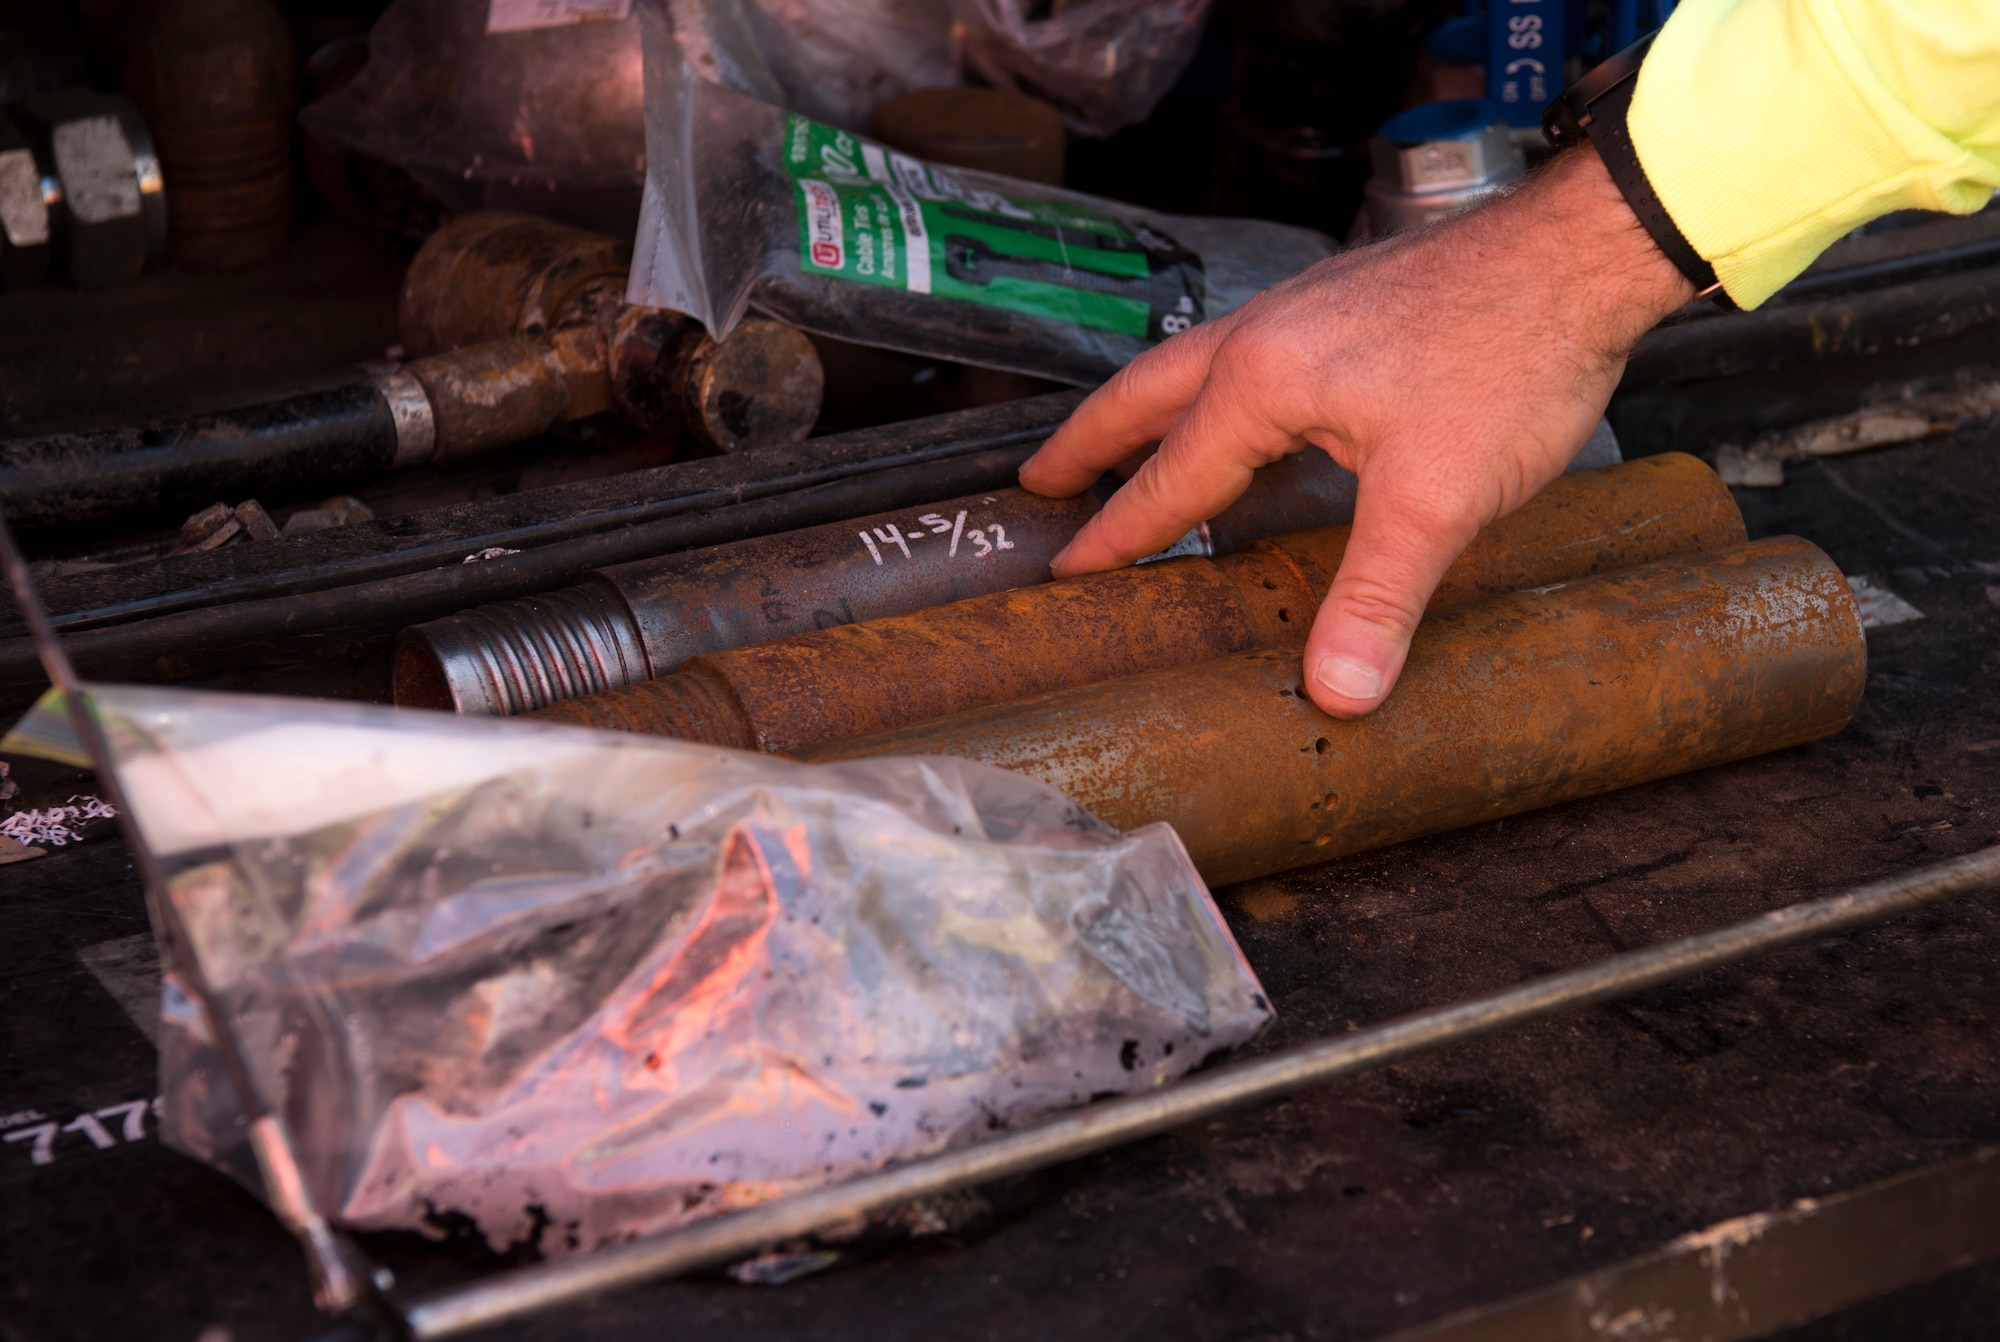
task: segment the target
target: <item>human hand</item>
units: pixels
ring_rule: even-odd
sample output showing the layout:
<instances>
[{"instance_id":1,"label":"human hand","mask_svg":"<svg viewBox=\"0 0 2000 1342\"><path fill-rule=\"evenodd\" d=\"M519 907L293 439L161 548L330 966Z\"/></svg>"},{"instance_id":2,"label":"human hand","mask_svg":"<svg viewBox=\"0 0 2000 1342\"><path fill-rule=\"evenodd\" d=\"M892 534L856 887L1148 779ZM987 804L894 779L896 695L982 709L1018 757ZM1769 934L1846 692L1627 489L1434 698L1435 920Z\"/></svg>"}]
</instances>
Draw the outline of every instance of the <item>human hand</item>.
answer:
<instances>
[{"instance_id":1,"label":"human hand","mask_svg":"<svg viewBox=\"0 0 2000 1342\"><path fill-rule=\"evenodd\" d=\"M1157 439L1161 445L1052 563L1058 578L1118 567L1157 551L1228 506L1246 487L1255 468L1298 450L1325 450L1360 479L1352 537L1305 647L1306 684L1315 703L1331 714L1350 718L1373 710L1393 688L1424 607L1445 570L1484 525L1514 510L1560 473L1601 417L1633 342L1694 292L1638 222L1594 152L1588 147L1561 155L1511 194L1465 215L1329 259L1256 297L1237 311L1172 338L1129 364L1086 400L1019 473L1023 486L1042 495L1071 496Z\"/></svg>"}]
</instances>

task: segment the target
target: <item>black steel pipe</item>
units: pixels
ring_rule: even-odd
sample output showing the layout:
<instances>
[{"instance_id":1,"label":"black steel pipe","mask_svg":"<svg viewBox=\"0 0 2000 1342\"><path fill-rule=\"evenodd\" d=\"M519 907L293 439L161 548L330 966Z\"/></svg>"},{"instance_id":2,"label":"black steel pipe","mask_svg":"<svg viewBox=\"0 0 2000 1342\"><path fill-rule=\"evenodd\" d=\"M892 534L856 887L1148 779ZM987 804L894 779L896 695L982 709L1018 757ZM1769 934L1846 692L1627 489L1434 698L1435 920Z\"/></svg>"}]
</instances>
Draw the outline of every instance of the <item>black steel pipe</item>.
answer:
<instances>
[{"instance_id":1,"label":"black steel pipe","mask_svg":"<svg viewBox=\"0 0 2000 1342\"><path fill-rule=\"evenodd\" d=\"M567 542L602 537L601 558L574 573L679 549L671 538L654 543L650 527L665 520L787 494L798 494L796 520L776 521L771 531L1012 482L985 454L1005 451L1016 465L1075 409L1083 393L1065 392L723 456L684 461L609 478L558 486L323 531L260 546L194 554L46 580L41 584L53 624L65 634L224 604L325 591L457 564L469 553L496 546L533 554ZM859 486L853 513L827 514L819 492L851 478L893 469L901 484L880 496L872 486ZM509 567L522 583L473 600L486 600L540 590L573 579L563 568L522 557ZM26 633L12 611L0 604L0 641Z\"/></svg>"},{"instance_id":2,"label":"black steel pipe","mask_svg":"<svg viewBox=\"0 0 2000 1342\"><path fill-rule=\"evenodd\" d=\"M32 528L198 507L222 498L235 499L276 482L309 481L337 482L383 473L396 463L399 445L398 424L388 396L374 383L362 382L217 413L138 427L0 441L0 504L17 527Z\"/></svg>"},{"instance_id":3,"label":"black steel pipe","mask_svg":"<svg viewBox=\"0 0 2000 1342\"><path fill-rule=\"evenodd\" d=\"M335 587L207 605L65 634L65 642L84 674L97 680L181 681L229 670L362 656L388 646L405 623L575 581L597 567L638 557L728 542L1010 481L1041 438L1033 442L870 469L822 472L832 481L732 502L729 498L752 490L718 490L670 501L684 507L654 509L655 521L590 532L491 561L458 563L468 546L461 538L448 547L456 558L421 570ZM23 707L45 687L30 639L0 638L0 706Z\"/></svg>"},{"instance_id":4,"label":"black steel pipe","mask_svg":"<svg viewBox=\"0 0 2000 1342\"><path fill-rule=\"evenodd\" d=\"M1754 311L1706 316L1659 327L1644 336L1633 351L1619 389L1620 396L1651 388L1727 378L1804 363L1862 356L1936 342L2000 323L2000 267L1987 267L1801 301L1768 304Z\"/></svg>"}]
</instances>

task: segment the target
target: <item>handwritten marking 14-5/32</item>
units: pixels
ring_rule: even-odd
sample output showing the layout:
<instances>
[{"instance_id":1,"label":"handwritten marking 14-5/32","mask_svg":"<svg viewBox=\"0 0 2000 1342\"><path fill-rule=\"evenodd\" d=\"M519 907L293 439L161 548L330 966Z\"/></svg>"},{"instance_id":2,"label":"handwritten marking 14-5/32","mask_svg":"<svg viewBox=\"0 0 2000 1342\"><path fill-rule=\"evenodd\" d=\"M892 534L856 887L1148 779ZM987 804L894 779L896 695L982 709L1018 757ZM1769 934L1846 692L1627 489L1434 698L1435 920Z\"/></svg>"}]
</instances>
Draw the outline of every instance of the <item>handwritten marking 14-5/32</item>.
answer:
<instances>
[{"instance_id":1,"label":"handwritten marking 14-5/32","mask_svg":"<svg viewBox=\"0 0 2000 1342\"><path fill-rule=\"evenodd\" d=\"M892 545L906 559L914 558L910 544L950 533L945 558L956 558L963 547L970 558L983 558L997 551L1016 548L1006 537L1004 527L997 523L966 528L967 511L959 510L951 521L937 513L922 514L917 519L917 528L906 532L897 523L858 532L859 538L878 567L884 563L884 555Z\"/></svg>"}]
</instances>

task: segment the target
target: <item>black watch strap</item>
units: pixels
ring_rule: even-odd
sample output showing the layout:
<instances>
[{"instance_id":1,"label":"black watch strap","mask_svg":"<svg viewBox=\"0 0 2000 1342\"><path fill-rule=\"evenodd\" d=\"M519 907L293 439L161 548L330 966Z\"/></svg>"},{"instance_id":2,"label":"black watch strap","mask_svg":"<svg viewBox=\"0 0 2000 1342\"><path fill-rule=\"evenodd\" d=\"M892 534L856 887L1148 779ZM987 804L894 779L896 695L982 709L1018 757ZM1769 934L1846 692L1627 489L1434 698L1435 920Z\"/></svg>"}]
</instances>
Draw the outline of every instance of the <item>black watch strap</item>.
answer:
<instances>
[{"instance_id":1,"label":"black watch strap","mask_svg":"<svg viewBox=\"0 0 2000 1342\"><path fill-rule=\"evenodd\" d=\"M1712 266L1690 244L1659 199L1640 162L1629 131L1628 114L1643 56L1654 38L1651 33L1583 76L1557 99L1544 114L1544 134L1558 149L1581 143L1586 136L1597 148L1602 162L1648 234L1700 295L1729 310L1736 307L1719 282Z\"/></svg>"}]
</instances>

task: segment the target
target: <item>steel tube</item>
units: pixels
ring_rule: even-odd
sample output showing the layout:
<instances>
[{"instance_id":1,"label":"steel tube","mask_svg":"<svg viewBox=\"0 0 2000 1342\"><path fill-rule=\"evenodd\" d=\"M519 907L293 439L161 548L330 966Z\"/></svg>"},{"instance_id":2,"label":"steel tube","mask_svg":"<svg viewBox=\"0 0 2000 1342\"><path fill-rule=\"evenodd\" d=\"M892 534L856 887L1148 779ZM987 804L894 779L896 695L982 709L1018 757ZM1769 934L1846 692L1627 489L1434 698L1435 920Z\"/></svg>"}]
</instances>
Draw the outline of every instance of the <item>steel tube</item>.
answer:
<instances>
[{"instance_id":1,"label":"steel tube","mask_svg":"<svg viewBox=\"0 0 2000 1342\"><path fill-rule=\"evenodd\" d=\"M395 690L397 704L477 714L521 714L568 699L666 675L699 654L1045 581L1050 560L1100 505L1091 497L1052 501L1015 489L1003 489L602 569L580 585L549 594L501 602L412 627L397 640ZM885 537L932 536L923 516L957 522L958 544L893 543ZM1007 540L1008 549L995 549L987 529Z\"/></svg>"},{"instance_id":2,"label":"steel tube","mask_svg":"<svg viewBox=\"0 0 2000 1342\"><path fill-rule=\"evenodd\" d=\"M986 1184L1288 1096L1300 1090L1564 1011L1651 989L1809 941L1855 930L1942 900L2000 887L2000 846L1822 898L1803 902L1714 930L1613 956L1460 1003L1412 1014L1381 1025L1196 1074L1159 1091L1099 1103L1022 1131L588 1255L516 1270L430 1296L404 1308L403 1318L413 1339L440 1339L661 1278L738 1261L768 1249L918 1199Z\"/></svg>"},{"instance_id":3,"label":"steel tube","mask_svg":"<svg viewBox=\"0 0 2000 1342\"><path fill-rule=\"evenodd\" d=\"M1214 561L1193 557L989 595L939 607L705 654L685 662L678 674L555 704L536 716L606 729L663 735L785 754L963 711L1254 649L1301 642L1345 551L1345 526L1288 534ZM1518 511L1487 528L1450 569L1433 599L1434 608L1742 540L1744 527L1732 498L1713 472L1693 458L1675 454L1566 476ZM918 531L906 548L942 554L944 537ZM967 555L952 562L969 570L983 562ZM946 530L945 514L936 513L931 527Z\"/></svg>"},{"instance_id":4,"label":"steel tube","mask_svg":"<svg viewBox=\"0 0 2000 1342\"><path fill-rule=\"evenodd\" d=\"M240 499L247 490L277 482L332 481L389 471L398 461L399 439L397 419L383 390L369 382L358 383L224 412L132 428L22 438L0 442L0 501L17 527L40 528L130 514L197 507L221 498Z\"/></svg>"},{"instance_id":5,"label":"steel tube","mask_svg":"<svg viewBox=\"0 0 2000 1342\"><path fill-rule=\"evenodd\" d=\"M1347 722L1324 715L1304 694L1298 653L1290 648L1245 653L982 709L799 753L814 761L900 753L963 756L1041 778L1117 829L1170 821L1210 883L1227 883L1813 741L1843 728L1861 700L1867 651L1855 599L1836 565L1808 541L1780 537L1498 597L1426 617L1394 693L1374 714Z\"/></svg>"},{"instance_id":6,"label":"steel tube","mask_svg":"<svg viewBox=\"0 0 2000 1342\"><path fill-rule=\"evenodd\" d=\"M820 440L811 454L781 446L746 457L707 458L657 469L649 493L627 500L610 499L597 481L544 493L584 501L571 513L554 512L549 498L522 509L517 497L463 506L461 512L496 520L492 530L434 533L399 551L370 550L382 533L371 522L286 543L304 550L336 551L330 562L234 575L124 606L86 608L55 620L59 627L82 627L66 636L80 666L97 679L182 679L219 670L388 651L399 629L418 620L579 579L599 566L651 554L713 545L877 510L899 501L940 497L1010 479L1040 438L1038 410L1002 406L990 417L991 432L940 442L923 432L936 421ZM0 638L0 697L22 710L46 686L30 642L17 634ZM523 554L470 565L455 562L469 550L496 544L522 547ZM956 417L976 423L991 413L981 409Z\"/></svg>"}]
</instances>

